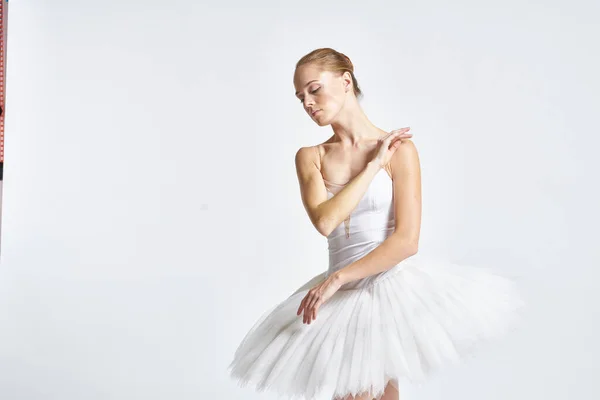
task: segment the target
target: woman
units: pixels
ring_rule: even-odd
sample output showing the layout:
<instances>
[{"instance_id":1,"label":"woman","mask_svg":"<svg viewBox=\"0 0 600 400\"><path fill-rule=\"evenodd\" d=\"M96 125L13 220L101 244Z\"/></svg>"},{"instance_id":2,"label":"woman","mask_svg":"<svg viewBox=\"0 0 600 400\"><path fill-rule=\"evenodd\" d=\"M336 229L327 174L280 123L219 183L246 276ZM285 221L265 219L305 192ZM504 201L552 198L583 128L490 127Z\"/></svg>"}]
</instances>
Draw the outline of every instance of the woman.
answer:
<instances>
[{"instance_id":1,"label":"woman","mask_svg":"<svg viewBox=\"0 0 600 400\"><path fill-rule=\"evenodd\" d=\"M258 391L272 390L287 398L313 399L324 394L336 400L399 400L399 379L420 383L446 362L460 362L473 353L476 346L504 333L513 325L523 304L513 281L491 270L425 259L417 254L421 219L421 190L419 156L407 128L387 133L370 122L358 103L361 92L348 57L330 48L315 49L298 61L294 76L296 95L311 118L320 126L331 125L334 135L321 145L301 148L296 154L295 161L303 204L313 225L328 240L329 268L305 284L259 319L240 344L229 367L231 376L242 385L253 384Z\"/></svg>"}]
</instances>

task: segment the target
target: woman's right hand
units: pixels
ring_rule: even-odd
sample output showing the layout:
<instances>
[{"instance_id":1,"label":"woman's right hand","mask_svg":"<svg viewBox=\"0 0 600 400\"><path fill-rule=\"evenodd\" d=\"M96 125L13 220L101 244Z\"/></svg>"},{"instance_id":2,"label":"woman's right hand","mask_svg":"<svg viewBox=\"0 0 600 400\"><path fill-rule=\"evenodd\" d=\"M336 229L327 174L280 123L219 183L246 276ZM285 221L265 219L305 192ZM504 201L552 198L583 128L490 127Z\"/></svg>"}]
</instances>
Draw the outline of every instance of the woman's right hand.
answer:
<instances>
[{"instance_id":1,"label":"woman's right hand","mask_svg":"<svg viewBox=\"0 0 600 400\"><path fill-rule=\"evenodd\" d=\"M403 140L411 138L413 135L407 132L411 129L408 127L391 131L388 135L387 135L378 140L378 145L377 150L375 155L371 161L376 163L382 168L389 163L393 154L396 150Z\"/></svg>"}]
</instances>

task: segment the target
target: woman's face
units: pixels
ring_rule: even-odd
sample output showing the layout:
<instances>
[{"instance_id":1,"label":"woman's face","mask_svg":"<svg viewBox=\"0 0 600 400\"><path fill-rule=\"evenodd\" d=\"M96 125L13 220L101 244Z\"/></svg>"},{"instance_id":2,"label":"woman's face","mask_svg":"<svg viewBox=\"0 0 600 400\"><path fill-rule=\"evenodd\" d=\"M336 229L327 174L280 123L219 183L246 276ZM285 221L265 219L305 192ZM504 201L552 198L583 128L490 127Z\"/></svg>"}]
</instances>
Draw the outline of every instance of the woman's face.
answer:
<instances>
[{"instance_id":1,"label":"woman's face","mask_svg":"<svg viewBox=\"0 0 600 400\"><path fill-rule=\"evenodd\" d=\"M294 75L294 84L296 92L296 96L309 116L320 126L324 126L330 124L335 118L343 107L345 103L347 93L345 88L351 79L348 73L342 75L333 73L328 71L324 71L313 65L306 64L297 68Z\"/></svg>"}]
</instances>

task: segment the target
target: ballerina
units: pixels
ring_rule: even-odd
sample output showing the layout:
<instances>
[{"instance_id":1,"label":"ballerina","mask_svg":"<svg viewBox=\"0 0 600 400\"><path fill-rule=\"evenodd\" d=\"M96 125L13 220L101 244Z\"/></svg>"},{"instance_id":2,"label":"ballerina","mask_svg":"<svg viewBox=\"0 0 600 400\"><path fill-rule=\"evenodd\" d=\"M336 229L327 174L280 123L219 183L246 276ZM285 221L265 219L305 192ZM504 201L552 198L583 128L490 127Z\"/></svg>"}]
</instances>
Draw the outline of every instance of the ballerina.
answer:
<instances>
[{"instance_id":1,"label":"ballerina","mask_svg":"<svg viewBox=\"0 0 600 400\"><path fill-rule=\"evenodd\" d=\"M318 126L332 126L333 136L319 145L300 148L294 157L303 205L314 228L328 240L329 266L327 270L309 280L288 297L262 315L242 340L229 367L230 374L241 386L252 385L259 391L270 390L286 398L314 399L322 394L337 400L399 400L399 380L421 384L444 364L461 362L473 354L480 345L503 335L514 326L524 304L514 281L489 268L461 265L422 256L419 252L421 217L421 177L419 156L408 127L390 132L380 129L370 122L357 101L362 95L349 58L333 49L321 47L298 60L294 75L295 93L305 111Z\"/></svg>"}]
</instances>

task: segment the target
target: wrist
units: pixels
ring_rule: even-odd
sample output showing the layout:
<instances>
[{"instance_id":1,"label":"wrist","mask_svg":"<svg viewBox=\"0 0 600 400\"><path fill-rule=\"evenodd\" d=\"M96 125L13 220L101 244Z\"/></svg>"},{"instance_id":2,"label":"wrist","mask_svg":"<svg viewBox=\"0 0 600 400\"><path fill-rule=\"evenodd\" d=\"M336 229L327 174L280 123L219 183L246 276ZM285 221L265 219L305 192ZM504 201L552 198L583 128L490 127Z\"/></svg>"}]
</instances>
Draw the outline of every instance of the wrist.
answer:
<instances>
[{"instance_id":1,"label":"wrist","mask_svg":"<svg viewBox=\"0 0 600 400\"><path fill-rule=\"evenodd\" d=\"M384 167L376 160L374 160L369 162L368 163L365 169L369 170L369 169L374 171L372 172L377 172Z\"/></svg>"}]
</instances>

